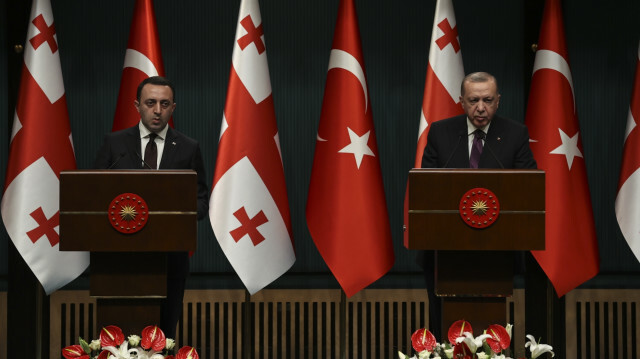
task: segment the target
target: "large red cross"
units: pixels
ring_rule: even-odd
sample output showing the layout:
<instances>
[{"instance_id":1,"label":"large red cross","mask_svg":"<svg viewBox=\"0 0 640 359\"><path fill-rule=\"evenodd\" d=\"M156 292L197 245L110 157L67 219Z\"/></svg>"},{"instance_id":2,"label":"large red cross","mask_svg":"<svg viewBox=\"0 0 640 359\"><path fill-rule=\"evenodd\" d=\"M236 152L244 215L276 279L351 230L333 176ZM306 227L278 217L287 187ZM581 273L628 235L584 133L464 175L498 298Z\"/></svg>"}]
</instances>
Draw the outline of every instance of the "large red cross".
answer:
<instances>
[{"instance_id":1,"label":"large red cross","mask_svg":"<svg viewBox=\"0 0 640 359\"><path fill-rule=\"evenodd\" d=\"M252 43L256 43L255 44L258 54L262 54L265 50L265 45L261 38L263 34L263 27L261 23L258 27L255 27L250 15L248 15L239 22L248 33L243 36L237 41L241 49L243 50Z\"/></svg>"},{"instance_id":2,"label":"large red cross","mask_svg":"<svg viewBox=\"0 0 640 359\"><path fill-rule=\"evenodd\" d=\"M456 54L460 49L460 45L457 39L458 34L457 25L452 29L451 26L447 18L443 19L437 26L444 32L443 36L437 39L436 42L440 49L442 50L449 44L451 44Z\"/></svg>"},{"instance_id":3,"label":"large red cross","mask_svg":"<svg viewBox=\"0 0 640 359\"><path fill-rule=\"evenodd\" d=\"M54 38L55 32L55 28L53 23L48 27L41 13L32 22L39 31L39 33L29 40L32 46L36 49L45 42L47 42L53 54L58 50L57 44Z\"/></svg>"},{"instance_id":4,"label":"large red cross","mask_svg":"<svg viewBox=\"0 0 640 359\"><path fill-rule=\"evenodd\" d=\"M233 215L240 221L241 226L231 231L230 233L236 243L237 242L246 235L248 234L254 246L256 246L266 239L264 237L256 228L269 221L263 211L258 212L254 217L250 219L244 207L239 208Z\"/></svg>"},{"instance_id":5,"label":"large red cross","mask_svg":"<svg viewBox=\"0 0 640 359\"><path fill-rule=\"evenodd\" d=\"M51 218L47 219L41 207L30 213L31 217L37 222L38 226L32 230L26 233L33 243L35 243L42 237L46 235L52 247L59 243L59 234L55 231L55 227L59 225L59 211L54 214Z\"/></svg>"}]
</instances>

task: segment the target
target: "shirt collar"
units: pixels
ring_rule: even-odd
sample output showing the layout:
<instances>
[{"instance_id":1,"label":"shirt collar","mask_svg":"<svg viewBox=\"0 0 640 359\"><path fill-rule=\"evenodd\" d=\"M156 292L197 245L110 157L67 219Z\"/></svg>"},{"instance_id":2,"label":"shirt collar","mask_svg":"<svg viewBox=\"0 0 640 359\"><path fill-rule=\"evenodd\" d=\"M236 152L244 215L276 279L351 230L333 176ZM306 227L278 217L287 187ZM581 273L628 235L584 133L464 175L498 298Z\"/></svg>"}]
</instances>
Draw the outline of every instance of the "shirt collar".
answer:
<instances>
[{"instance_id":1,"label":"shirt collar","mask_svg":"<svg viewBox=\"0 0 640 359\"><path fill-rule=\"evenodd\" d=\"M473 134L476 130L477 128L472 123L467 116L467 127L468 131L467 132L469 136ZM488 124L481 128L479 128L479 129L485 133L485 136L488 132L489 128L491 124L491 122L488 123Z\"/></svg>"},{"instance_id":2,"label":"shirt collar","mask_svg":"<svg viewBox=\"0 0 640 359\"><path fill-rule=\"evenodd\" d=\"M143 125L141 121L138 124L139 129L140 133L140 138L144 138L148 137L151 132ZM166 135L168 131L168 123L158 134L157 132L158 138L159 138L163 140L166 138Z\"/></svg>"}]
</instances>

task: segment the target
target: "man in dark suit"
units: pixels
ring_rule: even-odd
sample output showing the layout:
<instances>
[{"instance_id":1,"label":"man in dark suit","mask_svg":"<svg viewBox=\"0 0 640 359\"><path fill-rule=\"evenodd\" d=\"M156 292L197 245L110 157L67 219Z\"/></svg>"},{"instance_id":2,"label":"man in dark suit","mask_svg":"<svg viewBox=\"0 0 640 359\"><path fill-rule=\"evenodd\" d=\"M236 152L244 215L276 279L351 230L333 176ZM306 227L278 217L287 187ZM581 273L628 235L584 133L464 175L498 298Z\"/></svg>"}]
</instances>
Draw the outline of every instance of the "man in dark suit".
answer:
<instances>
[{"instance_id":1,"label":"man in dark suit","mask_svg":"<svg viewBox=\"0 0 640 359\"><path fill-rule=\"evenodd\" d=\"M106 135L102 146L98 152L94 165L95 169L191 169L197 172L198 193L197 204L198 219L204 218L208 212L208 190L202 156L198 142L167 126L176 106L174 86L165 78L156 76L143 80L137 88L137 99L133 102L141 116L140 122L132 127ZM186 251L168 254L167 267L167 297L162 302L160 327L168 338L175 338L176 328L181 311L186 279L189 272L189 260ZM166 188L167 192L180 189Z\"/></svg>"},{"instance_id":2,"label":"man in dark suit","mask_svg":"<svg viewBox=\"0 0 640 359\"><path fill-rule=\"evenodd\" d=\"M494 115L499 107L500 95L495 77L485 72L478 72L467 75L462 81L460 101L466 114L434 122L430 126L422 161L422 168L482 168L535 169L537 166L529 146L528 130L524 124ZM442 340L440 331L441 325L441 301L434 294L434 251L424 251L423 256L419 261L424 270L429 298L429 315L430 329L438 341Z\"/></svg>"}]
</instances>

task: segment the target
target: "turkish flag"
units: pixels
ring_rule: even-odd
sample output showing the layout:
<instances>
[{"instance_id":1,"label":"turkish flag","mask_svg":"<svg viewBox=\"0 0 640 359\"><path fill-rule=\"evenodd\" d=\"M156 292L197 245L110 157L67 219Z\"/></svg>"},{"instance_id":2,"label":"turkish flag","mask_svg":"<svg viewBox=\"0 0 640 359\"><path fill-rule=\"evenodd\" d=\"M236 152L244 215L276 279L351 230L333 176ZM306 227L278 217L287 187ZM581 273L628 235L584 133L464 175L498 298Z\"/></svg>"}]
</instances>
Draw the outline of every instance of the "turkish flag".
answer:
<instances>
[{"instance_id":1,"label":"turkish flag","mask_svg":"<svg viewBox=\"0 0 640 359\"><path fill-rule=\"evenodd\" d=\"M134 126L139 122L140 116L134 105L138 86L144 79L154 76L164 76L164 69L158 32L152 0L136 0L130 30L129 37L122 74L120 87L112 131L117 131ZM172 119L168 124L173 127Z\"/></svg>"},{"instance_id":2,"label":"turkish flag","mask_svg":"<svg viewBox=\"0 0 640 359\"><path fill-rule=\"evenodd\" d=\"M546 171L546 246L544 251L532 251L534 256L551 281L560 297L596 275L599 271L599 258L598 247L579 126L575 104L575 98L564 31L560 0L547 0L544 11L539 42L534 65L532 81L526 116L526 123L530 131L531 147L539 167Z\"/></svg>"},{"instance_id":3,"label":"turkish flag","mask_svg":"<svg viewBox=\"0 0 640 359\"><path fill-rule=\"evenodd\" d=\"M637 55L635 79L631 99L626 129L622 163L620 174L617 197L615 203L615 210L619 226L629 246L639 261L640 259L640 221L638 221L640 213L640 134L637 125L640 120L640 47Z\"/></svg>"},{"instance_id":4,"label":"turkish flag","mask_svg":"<svg viewBox=\"0 0 640 359\"><path fill-rule=\"evenodd\" d=\"M88 252L59 252L59 171L76 169L76 166L61 69L58 45L53 16L49 0L33 0L29 21L20 88L14 118L4 192L1 205L2 218L6 229L14 244L41 284L47 294L54 292L80 275L89 265Z\"/></svg>"},{"instance_id":5,"label":"turkish flag","mask_svg":"<svg viewBox=\"0 0 640 359\"><path fill-rule=\"evenodd\" d=\"M243 282L250 294L256 293L286 272L295 262L289 207L267 60L260 9L257 0L242 0L240 7L232 58L232 64L216 162L209 212L211 224L216 237L227 258Z\"/></svg>"},{"instance_id":6,"label":"turkish flag","mask_svg":"<svg viewBox=\"0 0 640 359\"><path fill-rule=\"evenodd\" d=\"M353 0L341 0L330 58L320 122L318 131L306 212L307 223L312 237L320 253L347 295L352 296L388 272L394 262L394 255L377 146L358 27L356 11Z\"/></svg>"},{"instance_id":7,"label":"turkish flag","mask_svg":"<svg viewBox=\"0 0 640 359\"><path fill-rule=\"evenodd\" d=\"M458 30L453 7L451 0L437 0L436 5L429 52L429 58L420 119L414 168L420 168L422 160L423 153L427 143L428 127L430 123L458 115L464 112L460 103L461 85L464 75L462 56L458 35ZM404 223L405 227L404 236L405 246L408 246L408 185L405 197Z\"/></svg>"}]
</instances>

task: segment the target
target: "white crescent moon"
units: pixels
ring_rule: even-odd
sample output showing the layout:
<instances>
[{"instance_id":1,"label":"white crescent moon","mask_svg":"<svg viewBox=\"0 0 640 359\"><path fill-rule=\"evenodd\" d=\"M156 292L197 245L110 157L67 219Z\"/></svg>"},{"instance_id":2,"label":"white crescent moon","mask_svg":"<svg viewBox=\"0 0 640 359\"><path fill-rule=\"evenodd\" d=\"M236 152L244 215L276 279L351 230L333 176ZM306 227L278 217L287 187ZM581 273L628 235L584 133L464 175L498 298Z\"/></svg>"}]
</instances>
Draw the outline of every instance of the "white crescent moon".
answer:
<instances>
[{"instance_id":1,"label":"white crescent moon","mask_svg":"<svg viewBox=\"0 0 640 359\"><path fill-rule=\"evenodd\" d=\"M353 56L349 53L345 51L336 49L331 49L328 71L334 68L341 68L348 71L354 75L359 81L363 89L365 100L365 113L368 107L368 94L365 76L364 71L361 66L358 60Z\"/></svg>"},{"instance_id":2,"label":"white crescent moon","mask_svg":"<svg viewBox=\"0 0 640 359\"><path fill-rule=\"evenodd\" d=\"M536 71L544 69L548 69L557 71L561 73L566 79L570 85L574 104L574 113L575 111L575 98L574 89L572 81L572 77L569 65L563 57L557 53L553 51L549 50L538 50L536 54L532 76Z\"/></svg>"},{"instance_id":3,"label":"white crescent moon","mask_svg":"<svg viewBox=\"0 0 640 359\"><path fill-rule=\"evenodd\" d=\"M158 72L153 62L147 57L143 54L138 51L131 49L127 49L125 55L125 59L123 68L131 67L139 70L145 73L149 77L158 76Z\"/></svg>"}]
</instances>

